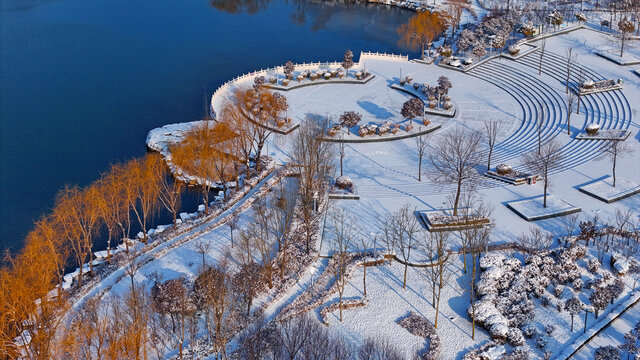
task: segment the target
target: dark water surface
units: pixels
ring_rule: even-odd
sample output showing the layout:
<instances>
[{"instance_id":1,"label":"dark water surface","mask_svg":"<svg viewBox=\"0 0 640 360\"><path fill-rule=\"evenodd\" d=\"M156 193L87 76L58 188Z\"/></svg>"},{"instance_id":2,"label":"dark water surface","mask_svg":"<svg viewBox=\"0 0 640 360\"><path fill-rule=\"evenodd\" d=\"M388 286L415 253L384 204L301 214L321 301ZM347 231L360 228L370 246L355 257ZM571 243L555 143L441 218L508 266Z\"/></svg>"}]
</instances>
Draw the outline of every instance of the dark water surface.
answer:
<instances>
[{"instance_id":1,"label":"dark water surface","mask_svg":"<svg viewBox=\"0 0 640 360\"><path fill-rule=\"evenodd\" d=\"M384 6L330 2L240 1L168 0L2 0L0 8L0 249L19 249L34 220L50 209L57 191L66 184L85 185L96 179L112 163L143 155L146 151L144 141L149 130L165 124L199 119L205 112L204 98L223 82L241 73L286 62L340 60L345 49L350 47L357 56L360 50L398 52L395 28L412 14L408 11Z\"/></svg>"}]
</instances>

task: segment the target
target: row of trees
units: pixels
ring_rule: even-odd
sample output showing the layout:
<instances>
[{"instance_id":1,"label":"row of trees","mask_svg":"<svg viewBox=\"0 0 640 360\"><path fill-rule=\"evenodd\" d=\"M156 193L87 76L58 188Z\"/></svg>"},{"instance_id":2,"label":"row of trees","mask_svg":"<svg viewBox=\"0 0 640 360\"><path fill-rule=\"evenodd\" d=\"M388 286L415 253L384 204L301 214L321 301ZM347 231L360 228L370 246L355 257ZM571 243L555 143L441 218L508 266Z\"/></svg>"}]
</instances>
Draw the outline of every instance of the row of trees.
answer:
<instances>
[{"instance_id":1,"label":"row of trees","mask_svg":"<svg viewBox=\"0 0 640 360\"><path fill-rule=\"evenodd\" d=\"M15 354L18 350L13 344L13 340L17 335L26 346L22 349L23 355L29 358L47 358L60 314L64 309L64 297L62 293L62 284L65 270L71 265L79 265L78 286L82 285L85 269L82 264L89 262L88 272L93 274L93 247L101 236L107 241L107 261L111 262L111 246L120 239L128 239L134 222L143 232L142 240L146 242L148 238L147 230L152 218L163 205L174 212L180 207L180 185L175 185L167 175L167 168L158 154L149 154L144 157L121 164L114 165L96 181L84 188L76 187L65 187L59 194L52 212L38 221L27 237L23 250L15 256L8 258L8 265L0 270L0 276L3 288L1 302L3 311L0 331L5 355ZM52 298L48 292L57 284L57 298ZM172 189L173 193L169 194L166 189ZM125 241L128 250L129 241Z\"/></svg>"},{"instance_id":2,"label":"row of trees","mask_svg":"<svg viewBox=\"0 0 640 360\"><path fill-rule=\"evenodd\" d=\"M53 347L52 338L58 325L57 321L65 308L62 287L64 272L70 266L79 265L78 286L82 285L86 270L93 274L93 248L100 239L107 242L107 261L112 262L111 251L114 244L123 239L127 252L131 244L129 240L132 228L138 227L142 233L141 240L146 244L149 238L148 229L155 215L163 208L170 213L176 226L184 185L182 181L173 181L163 160L158 154L150 153L141 158L114 165L95 182L83 188L72 186L65 187L59 194L52 212L38 221L27 237L24 249L18 254L8 259L8 265L0 269L0 277L3 289L1 297L2 309L0 329L2 355L13 357L20 350L27 358L48 358ZM285 97L267 91L258 83L253 89L236 91L231 99L224 104L221 116L228 121L216 124L206 121L187 132L182 142L171 147L172 162L179 174L198 177L207 212L209 191L219 183L226 195L226 183L235 178L236 184L240 183L240 172L244 170L244 178L249 177L253 168L260 171L260 155L270 132L264 125L280 116L288 107ZM56 300L46 295L55 285L59 286ZM13 341L16 336L21 337L22 348L18 350ZM81 265L88 262L88 269Z\"/></svg>"}]
</instances>

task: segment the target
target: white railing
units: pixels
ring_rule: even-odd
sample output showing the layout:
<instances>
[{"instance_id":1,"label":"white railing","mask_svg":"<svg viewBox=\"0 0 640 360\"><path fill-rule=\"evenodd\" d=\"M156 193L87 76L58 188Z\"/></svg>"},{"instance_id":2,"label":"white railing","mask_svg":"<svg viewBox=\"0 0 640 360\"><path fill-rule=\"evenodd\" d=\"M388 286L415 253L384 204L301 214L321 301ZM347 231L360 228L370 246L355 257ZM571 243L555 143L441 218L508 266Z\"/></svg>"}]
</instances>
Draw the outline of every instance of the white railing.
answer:
<instances>
[{"instance_id":1,"label":"white railing","mask_svg":"<svg viewBox=\"0 0 640 360\"><path fill-rule=\"evenodd\" d=\"M215 90L211 97L211 105L210 109L219 109L222 102L228 89L242 81L259 76L264 76L273 75L279 73L284 74L283 65L278 66L247 73L236 77L224 83ZM408 61L408 55L392 54L375 52L361 52L360 57L360 61L361 63L363 58L376 58L389 60ZM314 62L306 63L306 62L294 64L296 70L307 70L324 66L329 68L342 66L342 62L334 61L332 62ZM354 65L359 66L359 62Z\"/></svg>"},{"instance_id":2,"label":"white railing","mask_svg":"<svg viewBox=\"0 0 640 360\"><path fill-rule=\"evenodd\" d=\"M360 59L361 62L363 58L363 57L368 58L377 58L389 60L408 61L408 55L394 54L383 53L375 52L361 52Z\"/></svg>"}]
</instances>

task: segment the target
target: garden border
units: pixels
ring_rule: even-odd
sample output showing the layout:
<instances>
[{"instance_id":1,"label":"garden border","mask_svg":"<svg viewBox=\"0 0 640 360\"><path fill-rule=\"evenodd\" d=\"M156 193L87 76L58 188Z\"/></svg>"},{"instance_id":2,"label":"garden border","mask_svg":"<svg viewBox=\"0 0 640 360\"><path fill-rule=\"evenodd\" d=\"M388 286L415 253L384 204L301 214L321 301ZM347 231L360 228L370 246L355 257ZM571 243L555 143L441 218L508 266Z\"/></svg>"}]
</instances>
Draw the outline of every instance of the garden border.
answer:
<instances>
[{"instance_id":1,"label":"garden border","mask_svg":"<svg viewBox=\"0 0 640 360\"><path fill-rule=\"evenodd\" d=\"M442 124L432 122L428 125L427 125L425 130L411 133L405 133L401 135L373 135L366 137L359 137L352 139L341 139L324 136L321 138L323 141L337 143L343 142L346 143L358 143L381 142L392 141L410 138L430 133L441 128Z\"/></svg>"}]
</instances>

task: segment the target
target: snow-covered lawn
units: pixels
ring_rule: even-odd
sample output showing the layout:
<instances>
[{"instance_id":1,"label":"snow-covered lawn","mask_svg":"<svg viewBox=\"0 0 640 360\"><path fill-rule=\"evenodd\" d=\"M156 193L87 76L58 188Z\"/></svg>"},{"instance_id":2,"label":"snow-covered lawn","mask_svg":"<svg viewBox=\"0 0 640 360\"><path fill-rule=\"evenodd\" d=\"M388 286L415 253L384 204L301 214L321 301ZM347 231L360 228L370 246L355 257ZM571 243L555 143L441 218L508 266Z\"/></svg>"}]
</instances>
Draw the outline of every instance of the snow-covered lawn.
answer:
<instances>
[{"instance_id":1,"label":"snow-covered lawn","mask_svg":"<svg viewBox=\"0 0 640 360\"><path fill-rule=\"evenodd\" d=\"M640 185L633 181L625 179L616 178L616 186L614 187L612 178L606 178L580 187L579 190L602 201L609 203L640 193Z\"/></svg>"},{"instance_id":2,"label":"snow-covered lawn","mask_svg":"<svg viewBox=\"0 0 640 360\"><path fill-rule=\"evenodd\" d=\"M603 129L632 129L632 134L627 141L633 150L631 154L618 159L619 177L630 179L640 179L640 138L636 133L640 125L637 120L640 95L640 79L627 69L594 54L599 51L611 49L611 37L591 30L579 30L547 39L542 76L538 74L533 53L515 61L507 59L491 60L466 74L436 66L410 62L369 58L365 67L376 76L366 84L319 84L285 92L290 105L288 116L299 122L309 116L329 116L335 124L342 112L352 110L363 114L362 125L406 121L400 114L401 105L410 96L389 87L402 76L410 75L414 81L434 85L441 74L449 77L453 85L449 95L456 101L457 113L451 118L433 116L432 121L443 124L441 129L428 135L429 147L422 162L422 181L418 181L418 159L414 138L375 143L347 143L343 169L357 187L360 200L331 200L331 206L343 208L357 220L360 235L371 239L370 248L384 249L381 218L407 204L418 210L435 210L448 207L448 198L455 188L437 185L429 179L433 172L429 160L433 145L457 126L484 132L484 121L498 121L501 131L493 155L492 164L507 163L515 169L520 165L520 154L534 150L537 144L534 126L540 104L545 104L543 141L556 138L562 145L563 163L551 173L552 192L563 199L550 195L547 209L542 208L542 183L515 187L489 178L477 184L479 197L493 209L492 220L495 225L491 237L492 244L512 242L532 225L561 236L565 232L561 218L551 218L529 223L510 210L512 206L536 218L544 218L553 212L581 209L577 221L586 221L596 215L605 222L613 219L617 210L632 210L636 216L640 205L638 195L607 205L576 190L584 184L596 181L602 174L603 163L595 160L601 156L604 142L578 140L566 134L566 111L562 63L566 47L573 47L580 65L591 71L584 76L592 79L623 79L623 89L581 97L581 113L572 116L572 134L597 121ZM344 311L344 321L339 323L336 310L328 315L329 329L354 344L361 344L367 336L384 336L408 355L424 345L424 339L412 335L395 322L412 310L432 321L436 318L424 269L408 268L408 289L402 289L403 265L395 264L367 268L368 305ZM467 315L469 274L463 274L461 256L456 256L446 266L452 271L443 290L437 332L443 342L443 359L460 359L463 354L488 342L489 336L485 329L476 328L476 341L470 339L471 325ZM143 283L154 271L164 272L167 278L185 275L192 278L202 262L192 240L162 259L143 268L135 279ZM540 331L547 324L557 326L546 348L559 352L578 337L578 330L568 331L569 315L552 307L542 307L536 299L535 320ZM221 226L200 237L216 244L205 256L205 260L213 262L227 256L228 228ZM273 135L264 150L281 164L291 159L290 138L296 135L295 131L288 135ZM271 317L302 293L313 277L307 272L300 280L299 284L264 312ZM347 287L344 299L362 298L362 268L358 266ZM322 238L320 256L329 254L333 226L331 217L327 215ZM629 42L627 53L640 57L640 46L635 42ZM536 359L542 356L533 341L526 340ZM411 255L411 262L425 261L425 255L417 251ZM448 248L460 247L460 238L452 235ZM362 244L353 241L349 250L361 250ZM315 262L321 272L326 258ZM576 329L582 326L582 318L575 317ZM566 288L562 296L565 301L571 290ZM487 169L483 166L478 169L478 178ZM123 290L127 282L122 282L115 289ZM595 325L590 313L588 327ZM605 260L603 268L611 269ZM337 301L337 294L329 302Z\"/></svg>"},{"instance_id":3,"label":"snow-covered lawn","mask_svg":"<svg viewBox=\"0 0 640 360\"><path fill-rule=\"evenodd\" d=\"M531 199L508 202L506 205L520 216L528 221L532 221L571 214L572 213L579 212L581 209L553 195L547 195L546 203L546 207L544 207L543 196L536 197Z\"/></svg>"},{"instance_id":4,"label":"snow-covered lawn","mask_svg":"<svg viewBox=\"0 0 640 360\"><path fill-rule=\"evenodd\" d=\"M435 310L432 304L432 297L426 273L423 269L409 267L407 277L407 289L402 288L404 266L394 262L391 266L383 265L367 268L367 292L369 301L366 306L343 311L343 323L339 321L337 310L328 315L329 329L351 342L360 345L366 337L384 337L404 353L407 359L411 359L415 351L424 349L425 343L424 338L413 335L396 323L397 320L412 311L427 318L430 322L435 322ZM488 334L478 326L475 335L475 341L471 339L472 325L465 313L469 303L468 276L463 273L461 258L457 257L446 266L451 275L442 292L438 322L437 333L443 345L442 360L459 359L464 352L489 340ZM346 286L344 298L349 299L363 296L363 271L359 267ZM330 301L338 301L336 296Z\"/></svg>"}]
</instances>

